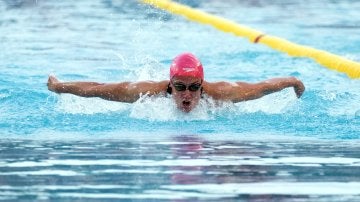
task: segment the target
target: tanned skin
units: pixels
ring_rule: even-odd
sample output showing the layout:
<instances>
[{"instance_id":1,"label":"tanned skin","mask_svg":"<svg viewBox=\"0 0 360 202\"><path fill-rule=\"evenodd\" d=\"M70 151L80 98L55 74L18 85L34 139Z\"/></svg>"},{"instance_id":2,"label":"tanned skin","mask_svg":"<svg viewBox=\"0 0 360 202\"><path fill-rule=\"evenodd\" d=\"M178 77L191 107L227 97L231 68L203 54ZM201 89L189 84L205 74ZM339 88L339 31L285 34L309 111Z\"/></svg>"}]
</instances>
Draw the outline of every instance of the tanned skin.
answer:
<instances>
[{"instance_id":1,"label":"tanned skin","mask_svg":"<svg viewBox=\"0 0 360 202\"><path fill-rule=\"evenodd\" d=\"M185 112L189 112L194 108L195 108L201 98L201 92L218 101L230 101L235 103L238 102L257 99L269 94L280 91L286 88L292 87L297 97L300 98L305 90L303 83L295 77L275 78L256 83L238 82L213 82L201 81L201 79L193 77L179 76L172 77L171 83L169 80L159 81L122 82L118 83L108 83L86 82L61 82L54 76L49 76L47 85L49 90L58 93L68 93L83 97L99 97L106 100L130 103L137 101L141 95L150 95L166 94L169 86L172 90L172 96L178 108ZM190 85L194 83L202 83L202 89L194 92L188 90L182 91L176 91L173 85L174 82L179 82L186 85Z\"/></svg>"}]
</instances>

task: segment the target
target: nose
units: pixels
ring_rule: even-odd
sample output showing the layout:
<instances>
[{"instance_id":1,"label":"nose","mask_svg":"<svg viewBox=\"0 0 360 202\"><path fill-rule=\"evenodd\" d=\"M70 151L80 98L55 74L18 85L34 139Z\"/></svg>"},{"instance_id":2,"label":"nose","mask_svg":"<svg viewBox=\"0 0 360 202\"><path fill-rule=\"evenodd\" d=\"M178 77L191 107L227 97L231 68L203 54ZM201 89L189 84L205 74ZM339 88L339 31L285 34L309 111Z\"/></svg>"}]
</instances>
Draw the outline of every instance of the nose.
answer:
<instances>
[{"instance_id":1,"label":"nose","mask_svg":"<svg viewBox=\"0 0 360 202\"><path fill-rule=\"evenodd\" d=\"M185 98L192 98L192 94L187 88L186 90L182 92L182 97Z\"/></svg>"}]
</instances>

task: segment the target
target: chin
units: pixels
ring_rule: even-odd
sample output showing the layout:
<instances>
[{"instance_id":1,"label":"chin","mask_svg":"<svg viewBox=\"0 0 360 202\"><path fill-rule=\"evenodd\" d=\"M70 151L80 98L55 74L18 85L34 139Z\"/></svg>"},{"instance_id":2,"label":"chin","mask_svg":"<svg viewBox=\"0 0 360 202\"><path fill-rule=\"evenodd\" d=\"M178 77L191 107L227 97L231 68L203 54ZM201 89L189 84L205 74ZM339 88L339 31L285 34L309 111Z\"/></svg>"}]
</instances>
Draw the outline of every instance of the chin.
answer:
<instances>
[{"instance_id":1,"label":"chin","mask_svg":"<svg viewBox=\"0 0 360 202\"><path fill-rule=\"evenodd\" d=\"M183 112L188 113L192 111L192 109L182 109Z\"/></svg>"},{"instance_id":2,"label":"chin","mask_svg":"<svg viewBox=\"0 0 360 202\"><path fill-rule=\"evenodd\" d=\"M178 109L179 109L183 112L188 113L192 111L193 109L193 107L187 106L179 106Z\"/></svg>"}]
</instances>

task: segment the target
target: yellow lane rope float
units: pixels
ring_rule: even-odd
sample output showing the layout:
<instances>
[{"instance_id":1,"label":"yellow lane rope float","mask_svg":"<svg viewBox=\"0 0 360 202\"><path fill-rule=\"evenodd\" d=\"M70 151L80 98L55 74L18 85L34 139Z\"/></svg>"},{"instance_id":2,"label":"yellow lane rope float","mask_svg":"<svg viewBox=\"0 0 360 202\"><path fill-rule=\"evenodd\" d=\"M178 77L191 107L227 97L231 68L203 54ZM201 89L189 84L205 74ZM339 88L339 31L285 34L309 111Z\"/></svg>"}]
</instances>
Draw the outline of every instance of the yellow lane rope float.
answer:
<instances>
[{"instance_id":1,"label":"yellow lane rope float","mask_svg":"<svg viewBox=\"0 0 360 202\"><path fill-rule=\"evenodd\" d=\"M240 25L234 22L224 18L209 14L205 12L168 0L139 0L142 2L175 14L181 15L193 21L205 24L209 24L222 31L232 33L239 36L248 38L251 42L264 44L276 50L287 53L291 56L300 57L308 57L313 59L325 67L345 73L351 78L360 78L360 63L356 62L334 54L307 46L296 44L284 39L278 37L267 35L261 32L246 26Z\"/></svg>"}]
</instances>

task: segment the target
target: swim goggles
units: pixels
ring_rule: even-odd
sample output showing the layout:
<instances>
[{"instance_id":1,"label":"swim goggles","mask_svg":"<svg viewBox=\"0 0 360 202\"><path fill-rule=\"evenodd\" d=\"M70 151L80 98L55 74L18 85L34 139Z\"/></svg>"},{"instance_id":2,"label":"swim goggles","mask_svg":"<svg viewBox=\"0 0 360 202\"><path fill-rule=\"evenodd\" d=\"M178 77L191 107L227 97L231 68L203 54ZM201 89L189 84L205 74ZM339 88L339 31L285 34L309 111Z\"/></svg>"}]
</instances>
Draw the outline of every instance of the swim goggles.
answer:
<instances>
[{"instance_id":1,"label":"swim goggles","mask_svg":"<svg viewBox=\"0 0 360 202\"><path fill-rule=\"evenodd\" d=\"M186 91L188 89L189 91L194 92L198 91L201 87L202 84L200 83L193 83L188 86L180 82L175 82L173 83L172 81L172 83L174 87L177 91Z\"/></svg>"}]
</instances>

